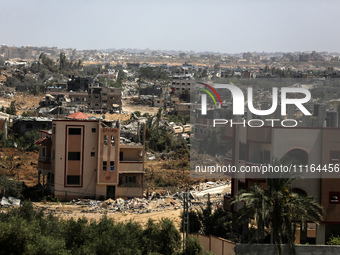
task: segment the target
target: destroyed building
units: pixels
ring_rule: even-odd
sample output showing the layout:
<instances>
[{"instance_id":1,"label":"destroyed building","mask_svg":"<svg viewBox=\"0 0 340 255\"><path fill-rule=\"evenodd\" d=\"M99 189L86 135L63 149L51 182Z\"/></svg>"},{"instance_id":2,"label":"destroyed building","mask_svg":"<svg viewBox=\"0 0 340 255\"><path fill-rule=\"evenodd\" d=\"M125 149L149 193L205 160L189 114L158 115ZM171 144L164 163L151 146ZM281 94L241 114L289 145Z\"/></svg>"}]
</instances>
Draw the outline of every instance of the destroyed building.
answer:
<instances>
[{"instance_id":1,"label":"destroyed building","mask_svg":"<svg viewBox=\"0 0 340 255\"><path fill-rule=\"evenodd\" d=\"M154 86L148 86L140 89L140 95L151 95L159 97L163 96L162 95L163 91L162 87L153 85Z\"/></svg>"},{"instance_id":2,"label":"destroyed building","mask_svg":"<svg viewBox=\"0 0 340 255\"><path fill-rule=\"evenodd\" d=\"M67 90L70 91L87 91L90 84L92 84L94 80L93 79L92 77L76 77L73 75L72 75L67 83Z\"/></svg>"},{"instance_id":3,"label":"destroyed building","mask_svg":"<svg viewBox=\"0 0 340 255\"><path fill-rule=\"evenodd\" d=\"M90 87L89 86L88 95L88 109L101 112L104 111L121 111L122 107L122 102L121 89L108 87L100 87L99 85L95 85Z\"/></svg>"},{"instance_id":4,"label":"destroyed building","mask_svg":"<svg viewBox=\"0 0 340 255\"><path fill-rule=\"evenodd\" d=\"M42 174L42 182L47 185L47 189L58 198L62 200L68 200L76 198L118 198L143 197L144 173L144 156L145 150L144 146L138 143L125 143L125 140L120 138L120 129L119 124L112 128L108 127L101 121L88 118L85 114L79 112L74 114L69 115L67 119L56 119L52 121L52 132L40 131L40 139L35 143L40 146L39 153L38 169L39 179Z\"/></svg>"},{"instance_id":5,"label":"destroyed building","mask_svg":"<svg viewBox=\"0 0 340 255\"><path fill-rule=\"evenodd\" d=\"M18 117L13 120L13 131L18 137L22 136L27 132L37 130L50 130L52 125L52 123L51 119L38 117L30 117L24 118Z\"/></svg>"}]
</instances>

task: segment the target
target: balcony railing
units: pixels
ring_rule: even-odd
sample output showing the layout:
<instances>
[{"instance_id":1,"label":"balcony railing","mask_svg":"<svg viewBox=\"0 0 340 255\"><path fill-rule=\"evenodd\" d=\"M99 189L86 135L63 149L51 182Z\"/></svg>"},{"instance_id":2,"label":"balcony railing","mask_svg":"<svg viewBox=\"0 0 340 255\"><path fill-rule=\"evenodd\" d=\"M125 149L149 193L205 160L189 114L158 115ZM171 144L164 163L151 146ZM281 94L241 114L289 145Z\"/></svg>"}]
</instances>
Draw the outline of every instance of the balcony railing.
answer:
<instances>
[{"instance_id":1,"label":"balcony railing","mask_svg":"<svg viewBox=\"0 0 340 255\"><path fill-rule=\"evenodd\" d=\"M51 157L41 156L40 155L38 161L43 162L51 162Z\"/></svg>"},{"instance_id":2,"label":"balcony railing","mask_svg":"<svg viewBox=\"0 0 340 255\"><path fill-rule=\"evenodd\" d=\"M119 171L120 173L127 172L142 172L144 171L143 166L143 161L120 161L119 164Z\"/></svg>"}]
</instances>

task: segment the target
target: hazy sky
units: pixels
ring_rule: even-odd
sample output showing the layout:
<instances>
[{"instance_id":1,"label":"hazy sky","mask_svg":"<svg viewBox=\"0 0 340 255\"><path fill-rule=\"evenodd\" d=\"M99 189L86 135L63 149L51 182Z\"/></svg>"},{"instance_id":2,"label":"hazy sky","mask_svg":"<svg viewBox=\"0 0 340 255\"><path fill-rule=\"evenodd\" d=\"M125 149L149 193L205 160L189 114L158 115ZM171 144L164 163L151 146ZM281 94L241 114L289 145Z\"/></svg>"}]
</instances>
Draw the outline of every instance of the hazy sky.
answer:
<instances>
[{"instance_id":1,"label":"hazy sky","mask_svg":"<svg viewBox=\"0 0 340 255\"><path fill-rule=\"evenodd\" d=\"M254 51L262 52L281 51L287 52L315 50L319 51L340 52L340 33L339 29L340 19L340 0L321 0L317 1L307 0L282 1L272 0L226 0L222 1L178 0L165 1L161 0L67 0L0 0L0 44L5 44L9 46L55 46L61 48L94 49L121 48L131 48L161 50L176 50L211 51L227 53Z\"/></svg>"}]
</instances>

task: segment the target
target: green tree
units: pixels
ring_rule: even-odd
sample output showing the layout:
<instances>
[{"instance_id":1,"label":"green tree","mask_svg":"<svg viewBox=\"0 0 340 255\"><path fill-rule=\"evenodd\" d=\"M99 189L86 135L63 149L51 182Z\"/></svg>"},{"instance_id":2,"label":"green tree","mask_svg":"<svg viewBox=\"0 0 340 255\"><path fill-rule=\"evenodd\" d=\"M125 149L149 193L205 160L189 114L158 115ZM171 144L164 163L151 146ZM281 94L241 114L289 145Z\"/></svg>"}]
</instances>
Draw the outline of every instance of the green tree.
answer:
<instances>
[{"instance_id":1,"label":"green tree","mask_svg":"<svg viewBox=\"0 0 340 255\"><path fill-rule=\"evenodd\" d=\"M17 109L21 108L19 107L21 106L15 103L17 101L13 100L15 101L11 101L10 106L6 108L6 113L12 115L16 115L17 113Z\"/></svg>"},{"instance_id":2,"label":"green tree","mask_svg":"<svg viewBox=\"0 0 340 255\"><path fill-rule=\"evenodd\" d=\"M185 255L203 255L203 249L198 239L198 238L190 236L186 237L185 248L182 254Z\"/></svg>"},{"instance_id":3,"label":"green tree","mask_svg":"<svg viewBox=\"0 0 340 255\"><path fill-rule=\"evenodd\" d=\"M3 175L1 176L0 177L0 195L1 197L4 195L16 197L21 197L21 192L22 192L24 188L23 183L19 182L15 180L11 179L4 175Z\"/></svg>"},{"instance_id":4,"label":"green tree","mask_svg":"<svg viewBox=\"0 0 340 255\"><path fill-rule=\"evenodd\" d=\"M248 190L241 190L234 198L232 203L241 202L245 203L243 208L238 213L238 220L242 222L248 222L249 218L253 218L258 230L257 238L259 242L263 239L264 226L267 226L271 228L272 237L280 255L282 252L281 245L285 239L290 246L291 252L295 254L295 249L294 245L295 239L296 222L301 222L302 226L306 226L306 221L318 222L321 221L323 212L322 207L315 201L314 197L301 195L292 191L291 186L293 182L296 178L270 178L266 179L267 189L261 187L256 185Z\"/></svg>"}]
</instances>

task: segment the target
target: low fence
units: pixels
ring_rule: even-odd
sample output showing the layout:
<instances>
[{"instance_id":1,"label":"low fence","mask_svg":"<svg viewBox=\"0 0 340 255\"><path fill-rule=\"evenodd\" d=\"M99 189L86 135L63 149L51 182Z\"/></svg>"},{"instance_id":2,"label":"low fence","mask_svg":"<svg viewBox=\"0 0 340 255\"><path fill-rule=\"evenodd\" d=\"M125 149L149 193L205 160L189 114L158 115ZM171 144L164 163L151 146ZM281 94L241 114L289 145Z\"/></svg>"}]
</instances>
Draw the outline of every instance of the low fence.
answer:
<instances>
[{"instance_id":1,"label":"low fence","mask_svg":"<svg viewBox=\"0 0 340 255\"><path fill-rule=\"evenodd\" d=\"M207 236L199 234L195 235L199 240L202 247L203 247L204 251L210 251L217 255L235 255L235 249L236 245L235 243L223 238L212 236Z\"/></svg>"},{"instance_id":2,"label":"low fence","mask_svg":"<svg viewBox=\"0 0 340 255\"><path fill-rule=\"evenodd\" d=\"M236 254L239 255L277 255L275 244L236 244ZM332 255L336 255L340 254L340 246L320 245L296 245L295 247L296 251L296 255L325 255L323 254ZM288 245L282 245L283 251L282 255L290 255L291 253L289 249Z\"/></svg>"}]
</instances>

